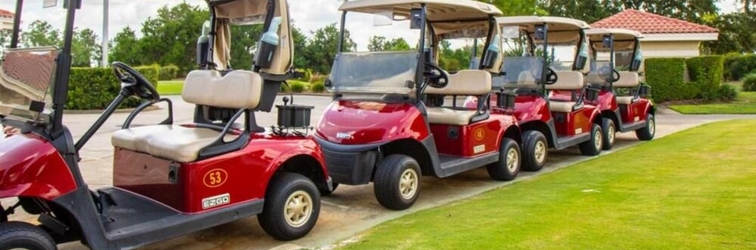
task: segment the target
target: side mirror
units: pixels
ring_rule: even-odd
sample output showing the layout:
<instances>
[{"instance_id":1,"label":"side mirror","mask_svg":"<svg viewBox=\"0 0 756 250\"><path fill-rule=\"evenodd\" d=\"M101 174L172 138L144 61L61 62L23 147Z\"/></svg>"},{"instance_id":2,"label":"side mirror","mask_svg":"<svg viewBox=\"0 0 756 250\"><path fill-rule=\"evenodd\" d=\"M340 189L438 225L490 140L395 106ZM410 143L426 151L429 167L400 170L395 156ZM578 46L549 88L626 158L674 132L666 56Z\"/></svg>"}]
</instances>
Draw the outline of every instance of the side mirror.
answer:
<instances>
[{"instance_id":1,"label":"side mirror","mask_svg":"<svg viewBox=\"0 0 756 250\"><path fill-rule=\"evenodd\" d=\"M613 42L613 36L611 35L604 35L602 38L602 47L605 48L610 48Z\"/></svg>"},{"instance_id":2,"label":"side mirror","mask_svg":"<svg viewBox=\"0 0 756 250\"><path fill-rule=\"evenodd\" d=\"M424 25L423 22L424 16L423 18L424 13L423 13L422 9L416 8L415 9L411 9L410 14L410 28L413 29L421 29L422 25Z\"/></svg>"},{"instance_id":3,"label":"side mirror","mask_svg":"<svg viewBox=\"0 0 756 250\"><path fill-rule=\"evenodd\" d=\"M534 34L534 38L537 40L544 40L544 39L546 35L546 26L544 25L535 25L534 30L535 28Z\"/></svg>"}]
</instances>

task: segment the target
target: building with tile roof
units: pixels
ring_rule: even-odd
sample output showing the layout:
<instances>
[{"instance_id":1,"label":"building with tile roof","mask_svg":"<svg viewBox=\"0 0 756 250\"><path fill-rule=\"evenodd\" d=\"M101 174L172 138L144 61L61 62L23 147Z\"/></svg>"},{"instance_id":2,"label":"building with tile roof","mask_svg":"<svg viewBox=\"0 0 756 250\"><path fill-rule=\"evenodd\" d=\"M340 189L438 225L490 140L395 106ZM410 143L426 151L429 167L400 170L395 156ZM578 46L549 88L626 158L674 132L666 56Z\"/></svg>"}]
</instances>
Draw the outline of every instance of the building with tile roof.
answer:
<instances>
[{"instance_id":1,"label":"building with tile roof","mask_svg":"<svg viewBox=\"0 0 756 250\"><path fill-rule=\"evenodd\" d=\"M0 30L12 30L13 28L13 23L15 15L14 13L3 9L0 9Z\"/></svg>"},{"instance_id":2,"label":"building with tile roof","mask_svg":"<svg viewBox=\"0 0 756 250\"><path fill-rule=\"evenodd\" d=\"M706 41L714 41L718 40L718 30L714 28L677 19L632 9L628 9L619 13L591 24L591 28L621 28L635 30L643 34L642 43L643 54L645 58L654 57L694 57L700 55L700 43Z\"/></svg>"}]
</instances>

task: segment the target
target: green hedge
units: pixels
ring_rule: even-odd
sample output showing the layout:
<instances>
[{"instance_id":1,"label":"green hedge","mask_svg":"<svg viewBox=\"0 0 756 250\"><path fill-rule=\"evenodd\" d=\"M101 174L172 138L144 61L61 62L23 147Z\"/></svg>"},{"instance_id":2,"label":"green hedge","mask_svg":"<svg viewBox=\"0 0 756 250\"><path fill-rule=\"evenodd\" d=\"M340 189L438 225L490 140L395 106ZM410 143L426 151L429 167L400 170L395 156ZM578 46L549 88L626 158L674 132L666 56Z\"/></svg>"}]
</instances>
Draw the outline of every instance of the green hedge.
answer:
<instances>
[{"instance_id":1,"label":"green hedge","mask_svg":"<svg viewBox=\"0 0 756 250\"><path fill-rule=\"evenodd\" d=\"M729 80L737 81L744 77L750 73L756 71L756 55L752 54L746 55L737 55L739 56L732 55L728 55L725 61L726 72L725 77Z\"/></svg>"},{"instance_id":2,"label":"green hedge","mask_svg":"<svg viewBox=\"0 0 756 250\"><path fill-rule=\"evenodd\" d=\"M720 99L719 90L722 82L724 67L724 62L725 58L722 56L702 56L700 57L688 58L686 61L687 67L691 81L696 85L698 95L695 97L707 100L716 100Z\"/></svg>"},{"instance_id":3,"label":"green hedge","mask_svg":"<svg viewBox=\"0 0 756 250\"><path fill-rule=\"evenodd\" d=\"M644 60L646 81L652 88L653 99L658 102L677 100L692 99L696 94L697 90L685 83L685 78L686 60L683 58L649 58Z\"/></svg>"},{"instance_id":4,"label":"green hedge","mask_svg":"<svg viewBox=\"0 0 756 250\"><path fill-rule=\"evenodd\" d=\"M746 75L743 79L743 85L742 87L743 91L748 92L756 92L756 73L752 73L748 75Z\"/></svg>"},{"instance_id":5,"label":"green hedge","mask_svg":"<svg viewBox=\"0 0 756 250\"><path fill-rule=\"evenodd\" d=\"M177 78L178 73L180 69L177 66L173 65L166 65L168 66L164 66L159 69L159 80L173 80Z\"/></svg>"},{"instance_id":6,"label":"green hedge","mask_svg":"<svg viewBox=\"0 0 756 250\"><path fill-rule=\"evenodd\" d=\"M115 76L111 68L72 68L69 81L68 99L66 105L66 109L73 110L98 110L105 109L116 97L120 91L120 82ZM135 69L145 76L148 80L154 84L158 82L159 68L156 66L148 66L146 67L136 67ZM130 97L118 108L131 108L139 106L140 100L134 97Z\"/></svg>"}]
</instances>

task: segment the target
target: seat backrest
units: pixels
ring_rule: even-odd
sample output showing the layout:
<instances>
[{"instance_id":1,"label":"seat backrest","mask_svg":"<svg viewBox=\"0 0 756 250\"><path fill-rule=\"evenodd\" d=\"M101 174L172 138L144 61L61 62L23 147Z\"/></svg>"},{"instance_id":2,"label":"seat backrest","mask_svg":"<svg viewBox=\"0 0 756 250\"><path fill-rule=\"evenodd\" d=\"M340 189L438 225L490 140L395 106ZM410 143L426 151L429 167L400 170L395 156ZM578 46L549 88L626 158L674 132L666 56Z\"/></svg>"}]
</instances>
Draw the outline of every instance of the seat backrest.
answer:
<instances>
[{"instance_id":1,"label":"seat backrest","mask_svg":"<svg viewBox=\"0 0 756 250\"><path fill-rule=\"evenodd\" d=\"M620 78L617 82L613 83L613 87L624 88L632 88L637 87L640 83L639 74L636 72L630 72L624 71L626 72L619 72Z\"/></svg>"},{"instance_id":2,"label":"seat backrest","mask_svg":"<svg viewBox=\"0 0 756 250\"><path fill-rule=\"evenodd\" d=\"M519 88L534 88L538 87L538 85L534 77L533 77L531 72L527 71L523 71L518 75L517 86Z\"/></svg>"},{"instance_id":3,"label":"seat backrest","mask_svg":"<svg viewBox=\"0 0 756 250\"><path fill-rule=\"evenodd\" d=\"M585 85L584 81L584 77L582 73L577 71L556 71L558 78L557 82L550 85L546 85L546 89L551 90L577 90L583 88Z\"/></svg>"},{"instance_id":4,"label":"seat backrest","mask_svg":"<svg viewBox=\"0 0 756 250\"><path fill-rule=\"evenodd\" d=\"M189 103L214 107L242 109L240 108L254 109L258 107L262 95L263 79L259 74L251 71L237 70L229 72L225 76L221 76L220 72L213 70L193 70L186 77L182 95L183 100Z\"/></svg>"},{"instance_id":5,"label":"seat backrest","mask_svg":"<svg viewBox=\"0 0 756 250\"><path fill-rule=\"evenodd\" d=\"M430 87L426 88L425 93L428 94L455 95L483 95L492 91L492 78L491 73L483 70L462 70L457 73L449 75L449 83L443 88L438 88Z\"/></svg>"}]
</instances>

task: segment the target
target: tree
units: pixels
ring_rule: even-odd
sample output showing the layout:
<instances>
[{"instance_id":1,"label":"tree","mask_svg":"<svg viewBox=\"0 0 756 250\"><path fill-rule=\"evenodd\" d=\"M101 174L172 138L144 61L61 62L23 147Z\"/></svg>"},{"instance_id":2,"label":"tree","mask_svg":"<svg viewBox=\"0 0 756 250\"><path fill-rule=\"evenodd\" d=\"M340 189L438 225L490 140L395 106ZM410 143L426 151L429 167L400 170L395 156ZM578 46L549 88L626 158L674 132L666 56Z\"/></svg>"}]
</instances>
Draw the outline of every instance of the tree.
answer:
<instances>
[{"instance_id":1,"label":"tree","mask_svg":"<svg viewBox=\"0 0 756 250\"><path fill-rule=\"evenodd\" d=\"M71 49L72 57L72 66L77 67L90 67L92 60L97 60L101 58L101 46L96 42L97 37L92 30L88 28L80 31L74 30L72 45Z\"/></svg>"},{"instance_id":2,"label":"tree","mask_svg":"<svg viewBox=\"0 0 756 250\"><path fill-rule=\"evenodd\" d=\"M374 36L369 39L368 49L371 51L404 51L412 49L407 42L402 38L396 38L388 41L385 37L381 36Z\"/></svg>"},{"instance_id":3,"label":"tree","mask_svg":"<svg viewBox=\"0 0 756 250\"><path fill-rule=\"evenodd\" d=\"M231 50L231 67L235 69L244 69L248 70L252 69L253 54L256 52L259 40L262 35L262 25L232 25L231 30L231 39L232 43Z\"/></svg>"},{"instance_id":4,"label":"tree","mask_svg":"<svg viewBox=\"0 0 756 250\"><path fill-rule=\"evenodd\" d=\"M756 26L756 16L752 13L731 13L715 17L709 25L719 29L719 36L718 41L705 42L703 46L711 53L716 54L725 54L730 52L747 53L756 51L756 35L752 31L754 26Z\"/></svg>"},{"instance_id":5,"label":"tree","mask_svg":"<svg viewBox=\"0 0 756 250\"><path fill-rule=\"evenodd\" d=\"M48 22L40 20L36 20L30 24L28 32L24 32L22 38L24 46L29 47L54 46L60 46L62 41L61 36L61 32L54 28Z\"/></svg>"},{"instance_id":6,"label":"tree","mask_svg":"<svg viewBox=\"0 0 756 250\"><path fill-rule=\"evenodd\" d=\"M508 16L517 15L527 15L546 14L545 10L536 4L536 0L493 0L492 2L489 0L479 0L477 1L488 3L490 2L501 10L504 14Z\"/></svg>"},{"instance_id":7,"label":"tree","mask_svg":"<svg viewBox=\"0 0 756 250\"><path fill-rule=\"evenodd\" d=\"M339 31L336 27L336 22L313 32L313 36L307 44L304 54L308 59L308 68L311 68L315 72L323 74L328 74L336 54L339 40ZM356 45L350 37L348 31L345 30L343 47L344 51L351 51L356 49Z\"/></svg>"},{"instance_id":8,"label":"tree","mask_svg":"<svg viewBox=\"0 0 756 250\"><path fill-rule=\"evenodd\" d=\"M1 30L0 31L0 45L3 46L7 46L10 44L12 37L12 30L8 29L3 29Z\"/></svg>"},{"instance_id":9,"label":"tree","mask_svg":"<svg viewBox=\"0 0 756 250\"><path fill-rule=\"evenodd\" d=\"M114 61L119 61L131 65L137 65L142 64L143 59L140 51L139 44L139 39L137 38L134 30L127 26L122 31L117 34L113 40L110 45L110 49L109 60L111 64Z\"/></svg>"},{"instance_id":10,"label":"tree","mask_svg":"<svg viewBox=\"0 0 756 250\"><path fill-rule=\"evenodd\" d=\"M157 17L151 17L143 23L142 28L143 37L139 41L140 47L139 51L144 59L143 64L148 64L157 63L161 65L166 65L173 64L179 67L182 72L187 72L196 67L196 43L199 36L202 25L210 16L208 11L199 7L186 4L179 4L169 9L165 6L159 9Z\"/></svg>"},{"instance_id":11,"label":"tree","mask_svg":"<svg viewBox=\"0 0 756 250\"><path fill-rule=\"evenodd\" d=\"M546 11L549 15L569 17L582 20L591 23L607 17L627 9L635 9L657 14L685 20L697 23L703 23L705 15L717 13L719 8L716 5L717 0L681 0L677 1L661 0L538 0L537 5Z\"/></svg>"},{"instance_id":12,"label":"tree","mask_svg":"<svg viewBox=\"0 0 756 250\"><path fill-rule=\"evenodd\" d=\"M308 64L308 60L306 57L304 52L307 46L307 37L297 28L292 24L291 29L292 37L294 45L295 50L294 51L294 68L306 68Z\"/></svg>"}]
</instances>

